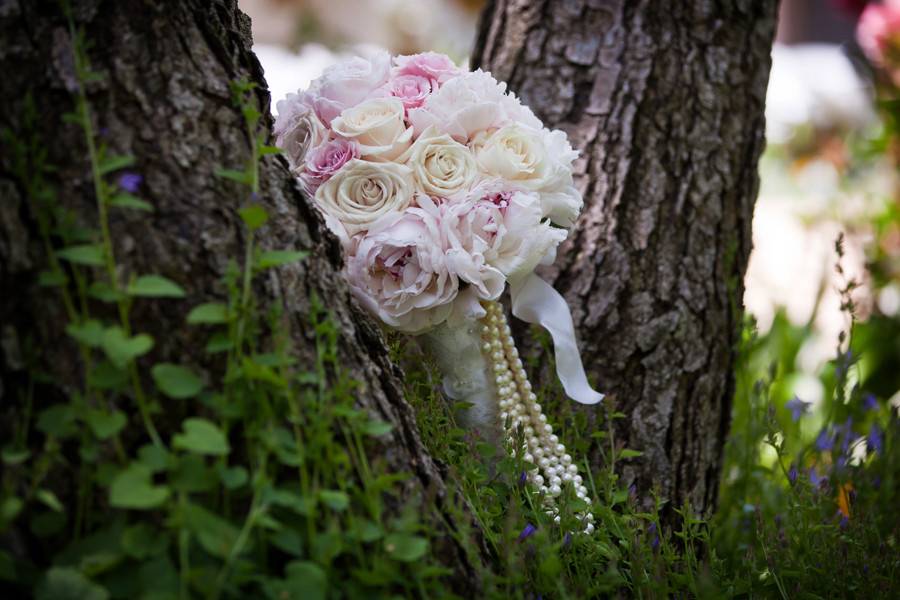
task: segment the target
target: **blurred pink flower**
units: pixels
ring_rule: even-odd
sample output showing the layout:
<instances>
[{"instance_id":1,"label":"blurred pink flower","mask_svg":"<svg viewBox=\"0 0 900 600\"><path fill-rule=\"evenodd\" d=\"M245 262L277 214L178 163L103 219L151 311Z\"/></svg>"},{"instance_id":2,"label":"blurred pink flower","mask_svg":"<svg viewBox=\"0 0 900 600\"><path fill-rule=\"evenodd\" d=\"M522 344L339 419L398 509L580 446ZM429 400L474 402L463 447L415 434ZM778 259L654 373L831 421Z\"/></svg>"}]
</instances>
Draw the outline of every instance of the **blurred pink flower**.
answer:
<instances>
[{"instance_id":1,"label":"blurred pink flower","mask_svg":"<svg viewBox=\"0 0 900 600\"><path fill-rule=\"evenodd\" d=\"M861 15L857 27L857 40L867 57L875 64L889 67L891 48L895 47L894 54L900 43L900 0L886 0L881 4L870 4L866 6Z\"/></svg>"},{"instance_id":2,"label":"blurred pink flower","mask_svg":"<svg viewBox=\"0 0 900 600\"><path fill-rule=\"evenodd\" d=\"M446 81L463 73L449 57L443 54L432 52L426 52L418 54L397 56L394 60L396 75L417 75L435 80L438 84L442 84Z\"/></svg>"},{"instance_id":3,"label":"blurred pink flower","mask_svg":"<svg viewBox=\"0 0 900 600\"><path fill-rule=\"evenodd\" d=\"M422 75L406 74L402 74L392 78L388 85L391 95L401 100L405 109L407 110L421 106L425 100L438 86L436 80Z\"/></svg>"},{"instance_id":4,"label":"blurred pink flower","mask_svg":"<svg viewBox=\"0 0 900 600\"><path fill-rule=\"evenodd\" d=\"M360 149L356 142L342 138L338 138L326 142L310 150L305 158L305 168L300 178L306 193L314 195L319 186L329 179L350 160L360 156Z\"/></svg>"}]
</instances>

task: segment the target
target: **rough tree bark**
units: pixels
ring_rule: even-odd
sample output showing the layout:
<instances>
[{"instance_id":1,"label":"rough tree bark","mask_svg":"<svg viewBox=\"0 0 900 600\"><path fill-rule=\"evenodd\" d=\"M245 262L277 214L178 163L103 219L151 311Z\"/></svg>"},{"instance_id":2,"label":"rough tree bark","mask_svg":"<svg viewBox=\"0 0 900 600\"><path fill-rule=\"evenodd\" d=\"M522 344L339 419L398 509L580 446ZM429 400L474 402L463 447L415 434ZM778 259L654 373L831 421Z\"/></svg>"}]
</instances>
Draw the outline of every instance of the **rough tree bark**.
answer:
<instances>
[{"instance_id":1,"label":"rough tree bark","mask_svg":"<svg viewBox=\"0 0 900 600\"><path fill-rule=\"evenodd\" d=\"M233 0L166 2L85 0L72 3L75 18L93 44L90 54L94 69L104 76L87 90L97 121L96 126L114 152L136 156L135 170L145 176L140 196L156 207L151 216L135 211L117 211L110 215L116 255L124 279L132 272L162 274L178 283L188 292L185 300L139 303L132 317L137 329L152 334L157 343L150 358L188 364L211 373L219 369L203 352L202 332L183 326L188 309L200 303L223 298L222 276L230 258L240 256L243 240L237 211L247 199L240 185L214 176L216 168L240 166L247 160L249 143L241 116L232 104L228 82L244 77L261 84L257 97L264 108L270 103L261 68L251 50L250 23ZM439 471L420 441L411 409L403 398L399 371L390 363L380 330L355 306L339 273L341 249L297 187L281 157L270 157L262 163L260 200L273 218L258 236L265 247L307 249L311 254L305 261L274 270L257 291L264 302L282 302L302 368L314 365L316 354L308 321L311 296L323 299L340 329L340 361L362 385L357 404L395 427L373 450L393 471L412 473L399 494L400 501L420 504L422 515L439 515L449 495ZM18 128L25 93L31 91L40 115L40 134L58 171L54 181L60 202L84 222L94 224L98 216L80 127L62 122L62 113L72 110L74 77L68 28L55 2L4 2L0 7L1 127ZM26 376L21 351L28 339L41 340L40 352L58 385L42 387L37 399L62 398L79 388L82 371L74 345L66 341L63 310L56 294L38 286L35 277L47 262L21 183L10 174L9 153L4 150L0 178L0 319L1 328L0 399L5 417L0 430L8 441ZM453 570L460 592L477 587L477 576L449 535L445 547L434 550ZM436 530L449 526L437 517Z\"/></svg>"},{"instance_id":2,"label":"rough tree bark","mask_svg":"<svg viewBox=\"0 0 900 600\"><path fill-rule=\"evenodd\" d=\"M751 245L751 215L758 188L757 160L764 145L764 103L778 0L688 0L673 2L618 0L492 0L483 16L472 62L506 81L548 126L565 130L580 153L577 182L585 197L585 210L554 266L542 273L569 300L587 370L627 418L619 421L617 438L645 454L622 467L625 486L634 483L645 501L654 486L677 507L687 500L701 513L714 507L723 443L729 426L736 344L740 328L744 273Z\"/></svg>"}]
</instances>

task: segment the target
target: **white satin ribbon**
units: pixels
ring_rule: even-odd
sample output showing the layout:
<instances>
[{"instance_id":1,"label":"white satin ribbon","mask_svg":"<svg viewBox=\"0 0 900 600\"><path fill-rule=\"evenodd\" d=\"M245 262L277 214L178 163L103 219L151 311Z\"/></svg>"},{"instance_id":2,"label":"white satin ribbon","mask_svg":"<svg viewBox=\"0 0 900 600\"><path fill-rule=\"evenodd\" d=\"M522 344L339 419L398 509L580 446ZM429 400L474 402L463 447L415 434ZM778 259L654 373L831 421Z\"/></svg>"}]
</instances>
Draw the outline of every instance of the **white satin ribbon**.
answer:
<instances>
[{"instance_id":1,"label":"white satin ribbon","mask_svg":"<svg viewBox=\"0 0 900 600\"><path fill-rule=\"evenodd\" d=\"M528 323L539 324L549 332L554 343L557 374L568 397L580 403L590 405L599 403L605 396L591 388L588 382L576 342L573 322L570 310L564 298L550 285L533 273L510 282L512 314Z\"/></svg>"}]
</instances>

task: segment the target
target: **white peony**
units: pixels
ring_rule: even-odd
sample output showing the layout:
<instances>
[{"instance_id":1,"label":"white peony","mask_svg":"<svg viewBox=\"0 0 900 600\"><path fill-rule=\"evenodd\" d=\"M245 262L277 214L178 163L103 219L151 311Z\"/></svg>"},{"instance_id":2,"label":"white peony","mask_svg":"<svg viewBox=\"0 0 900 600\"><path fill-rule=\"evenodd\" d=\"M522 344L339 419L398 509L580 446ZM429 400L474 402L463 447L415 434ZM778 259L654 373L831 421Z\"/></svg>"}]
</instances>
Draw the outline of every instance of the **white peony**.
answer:
<instances>
[{"instance_id":1,"label":"white peony","mask_svg":"<svg viewBox=\"0 0 900 600\"><path fill-rule=\"evenodd\" d=\"M418 184L423 191L432 196L445 198L469 190L478 172L473 154L466 146L455 141L448 134L440 134L435 127L429 127L398 160L411 168Z\"/></svg>"},{"instance_id":2,"label":"white peony","mask_svg":"<svg viewBox=\"0 0 900 600\"><path fill-rule=\"evenodd\" d=\"M387 324L403 332L414 334L426 331L446 320L452 309L452 302L456 298L459 286L457 278L448 268L437 220L431 212L418 208L410 208L404 212L388 214L372 225L368 232L360 239L355 252L347 261L347 276L354 294L365 307Z\"/></svg>"},{"instance_id":3,"label":"white peony","mask_svg":"<svg viewBox=\"0 0 900 600\"><path fill-rule=\"evenodd\" d=\"M478 166L482 173L490 177L499 177L517 186L540 193L542 216L550 218L553 222L565 227L571 227L580 212L583 201L573 184L572 171L572 162L578 155L569 145L563 132L535 129L519 124L511 124L493 131L484 131L476 135L470 144L475 154Z\"/></svg>"},{"instance_id":4,"label":"white peony","mask_svg":"<svg viewBox=\"0 0 900 600\"><path fill-rule=\"evenodd\" d=\"M389 213L400 212L408 208L414 195L414 181L411 170L403 165L392 163L376 163L353 159L348 162L329 179L316 190L315 197L316 202L321 209L341 222L350 236L367 229L374 222Z\"/></svg>"},{"instance_id":5,"label":"white peony","mask_svg":"<svg viewBox=\"0 0 900 600\"><path fill-rule=\"evenodd\" d=\"M386 97L370 99L345 110L331 122L332 130L342 137L356 141L360 148L361 156L372 159L390 161L404 152L410 145L413 131L404 124L405 109L403 103L398 98Z\"/></svg>"},{"instance_id":6,"label":"white peony","mask_svg":"<svg viewBox=\"0 0 900 600\"><path fill-rule=\"evenodd\" d=\"M510 190L503 180L488 180L482 182L466 195L452 199L445 210L444 228L454 229L461 238L476 238L478 242L471 242L470 246L477 247L489 265L501 272L506 279L513 279L529 274L545 257L553 255L557 246L567 237L567 230L550 225L548 220L542 218L541 200L537 193L523 190Z\"/></svg>"},{"instance_id":7,"label":"white peony","mask_svg":"<svg viewBox=\"0 0 900 600\"><path fill-rule=\"evenodd\" d=\"M421 107L408 110L408 117L417 134L434 125L440 131L448 134L458 141L465 143L477 132L517 122L539 129L542 124L527 107L523 106L513 94L506 94L506 85L497 81L488 73L478 70L449 79L434 93L427 98Z\"/></svg>"}]
</instances>

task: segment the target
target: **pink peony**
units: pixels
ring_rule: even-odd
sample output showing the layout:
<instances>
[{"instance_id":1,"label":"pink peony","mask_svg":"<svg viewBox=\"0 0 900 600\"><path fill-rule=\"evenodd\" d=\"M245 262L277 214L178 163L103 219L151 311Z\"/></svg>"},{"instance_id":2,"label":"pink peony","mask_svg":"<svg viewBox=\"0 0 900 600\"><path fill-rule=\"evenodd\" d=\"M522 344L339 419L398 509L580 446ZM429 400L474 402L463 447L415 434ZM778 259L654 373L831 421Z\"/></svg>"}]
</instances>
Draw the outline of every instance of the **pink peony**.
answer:
<instances>
[{"instance_id":1,"label":"pink peony","mask_svg":"<svg viewBox=\"0 0 900 600\"><path fill-rule=\"evenodd\" d=\"M394 62L396 66L394 70L395 75L415 75L434 80L439 84L443 84L448 80L461 74L462 72L447 55L432 52L427 52L411 55L403 55L395 57Z\"/></svg>"},{"instance_id":2,"label":"pink peony","mask_svg":"<svg viewBox=\"0 0 900 600\"><path fill-rule=\"evenodd\" d=\"M539 131L542 127L541 123L528 108L522 105L514 95L506 93L506 85L497 81L488 73L478 70L450 79L426 99L422 106L408 111L408 116L417 136L430 126L435 126L440 132L449 134L458 142L467 143L475 133L504 126L517 121Z\"/></svg>"},{"instance_id":3,"label":"pink peony","mask_svg":"<svg viewBox=\"0 0 900 600\"><path fill-rule=\"evenodd\" d=\"M407 333L421 333L445 321L451 310L459 289L458 278L449 270L445 257L445 249L441 239L438 221L433 213L419 208L411 208L401 213L391 213L376 221L359 241L354 254L348 258L346 271L354 295L370 311L390 326Z\"/></svg>"},{"instance_id":4,"label":"pink peony","mask_svg":"<svg viewBox=\"0 0 900 600\"><path fill-rule=\"evenodd\" d=\"M389 79L391 59L387 52L378 52L370 58L355 57L338 63L326 69L320 78L314 81L308 93L319 117L330 126L332 120L339 116L344 109L352 107L369 98L383 95L382 89Z\"/></svg>"},{"instance_id":5,"label":"pink peony","mask_svg":"<svg viewBox=\"0 0 900 600\"><path fill-rule=\"evenodd\" d=\"M319 186L329 179L350 160L360 156L360 149L356 142L342 138L338 138L326 142L308 151L305 161L305 168L300 177L302 185L308 194L314 195Z\"/></svg>"},{"instance_id":6,"label":"pink peony","mask_svg":"<svg viewBox=\"0 0 900 600\"><path fill-rule=\"evenodd\" d=\"M878 65L885 66L890 52L897 53L900 46L900 0L885 0L884 4L870 4L865 7L859 20L857 28L857 40L867 56L872 62Z\"/></svg>"},{"instance_id":7,"label":"pink peony","mask_svg":"<svg viewBox=\"0 0 900 600\"><path fill-rule=\"evenodd\" d=\"M437 87L436 80L420 75L408 74L404 74L393 77L388 85L390 95L396 97L401 100L405 109L407 110L421 106L425 100Z\"/></svg>"}]
</instances>

